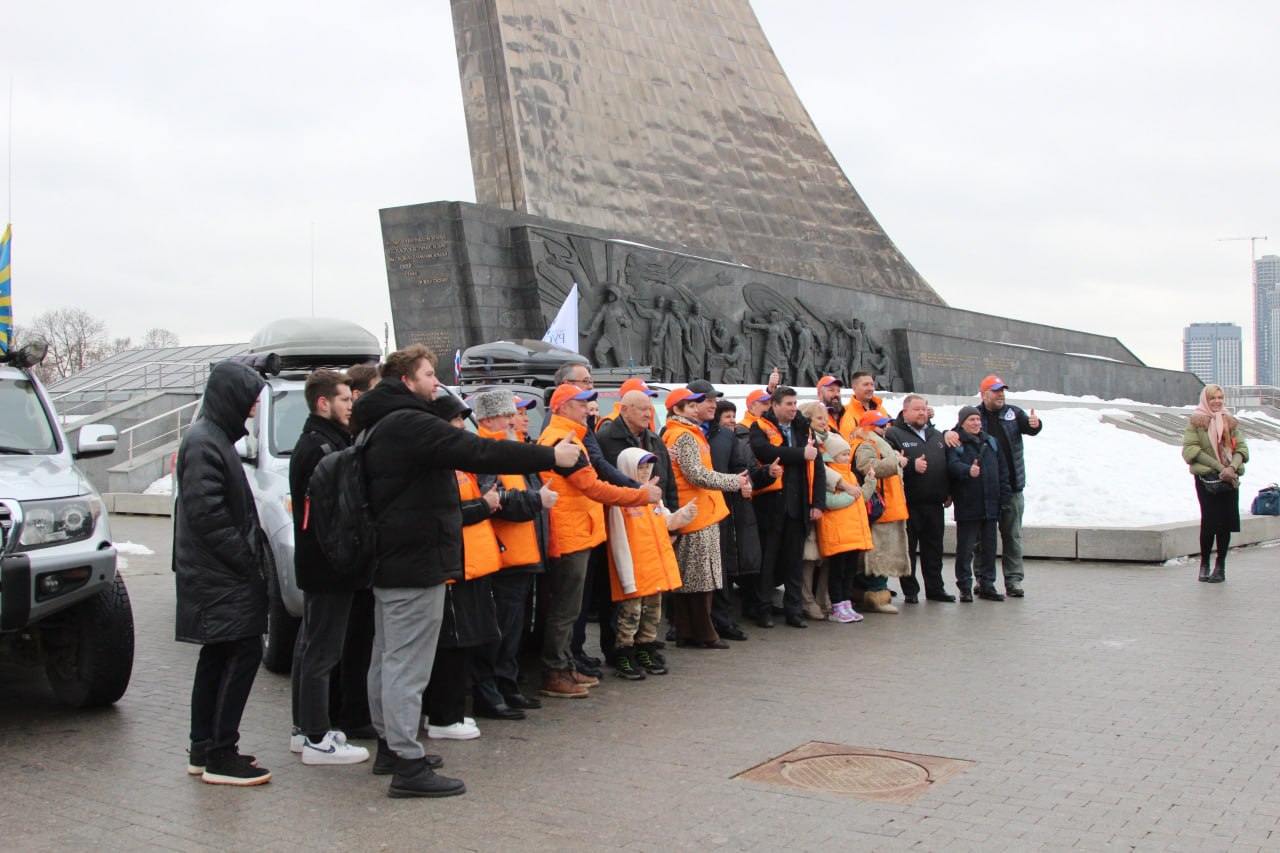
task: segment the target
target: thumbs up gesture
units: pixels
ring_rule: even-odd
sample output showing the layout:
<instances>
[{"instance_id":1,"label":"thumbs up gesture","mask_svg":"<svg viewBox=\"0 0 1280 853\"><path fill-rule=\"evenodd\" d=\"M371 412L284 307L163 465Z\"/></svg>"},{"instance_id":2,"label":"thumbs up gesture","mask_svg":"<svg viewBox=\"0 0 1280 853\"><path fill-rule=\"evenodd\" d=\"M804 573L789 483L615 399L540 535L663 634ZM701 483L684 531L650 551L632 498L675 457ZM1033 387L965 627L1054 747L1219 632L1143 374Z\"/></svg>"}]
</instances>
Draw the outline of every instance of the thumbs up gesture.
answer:
<instances>
[{"instance_id":1,"label":"thumbs up gesture","mask_svg":"<svg viewBox=\"0 0 1280 853\"><path fill-rule=\"evenodd\" d=\"M550 508L554 506L558 500L559 495L556 491L552 490L549 483L543 485L539 491L539 497L543 508Z\"/></svg>"},{"instance_id":2,"label":"thumbs up gesture","mask_svg":"<svg viewBox=\"0 0 1280 853\"><path fill-rule=\"evenodd\" d=\"M488 506L491 514L497 511L500 507L500 497L497 490L496 482L489 490L482 495L483 499Z\"/></svg>"},{"instance_id":3,"label":"thumbs up gesture","mask_svg":"<svg viewBox=\"0 0 1280 853\"><path fill-rule=\"evenodd\" d=\"M812 436L810 436L804 450L804 457L806 461L814 461L817 457L817 450Z\"/></svg>"},{"instance_id":4,"label":"thumbs up gesture","mask_svg":"<svg viewBox=\"0 0 1280 853\"><path fill-rule=\"evenodd\" d=\"M981 473L979 462L976 458L970 469L970 477L975 478L979 477Z\"/></svg>"},{"instance_id":5,"label":"thumbs up gesture","mask_svg":"<svg viewBox=\"0 0 1280 853\"><path fill-rule=\"evenodd\" d=\"M768 469L769 475L775 479L779 478L783 476L783 468L779 460L775 459L770 465Z\"/></svg>"},{"instance_id":6,"label":"thumbs up gesture","mask_svg":"<svg viewBox=\"0 0 1280 853\"><path fill-rule=\"evenodd\" d=\"M1034 409L1030 409L1028 419L1031 428L1035 429L1039 428L1041 422Z\"/></svg>"},{"instance_id":7,"label":"thumbs up gesture","mask_svg":"<svg viewBox=\"0 0 1280 853\"><path fill-rule=\"evenodd\" d=\"M925 473L928 466L927 459L922 455L915 459L915 471L918 473Z\"/></svg>"},{"instance_id":8,"label":"thumbs up gesture","mask_svg":"<svg viewBox=\"0 0 1280 853\"><path fill-rule=\"evenodd\" d=\"M554 446L555 460L555 466L563 468L568 468L574 466L578 461L581 455L581 450L567 437Z\"/></svg>"},{"instance_id":9,"label":"thumbs up gesture","mask_svg":"<svg viewBox=\"0 0 1280 853\"><path fill-rule=\"evenodd\" d=\"M750 498L752 493L752 487L750 479L746 472L741 472L739 475L739 479L740 483L739 490L743 498Z\"/></svg>"},{"instance_id":10,"label":"thumbs up gesture","mask_svg":"<svg viewBox=\"0 0 1280 853\"><path fill-rule=\"evenodd\" d=\"M645 487L648 492L648 503L653 504L660 503L662 499L662 489L658 486L659 480L658 476L653 476Z\"/></svg>"}]
</instances>

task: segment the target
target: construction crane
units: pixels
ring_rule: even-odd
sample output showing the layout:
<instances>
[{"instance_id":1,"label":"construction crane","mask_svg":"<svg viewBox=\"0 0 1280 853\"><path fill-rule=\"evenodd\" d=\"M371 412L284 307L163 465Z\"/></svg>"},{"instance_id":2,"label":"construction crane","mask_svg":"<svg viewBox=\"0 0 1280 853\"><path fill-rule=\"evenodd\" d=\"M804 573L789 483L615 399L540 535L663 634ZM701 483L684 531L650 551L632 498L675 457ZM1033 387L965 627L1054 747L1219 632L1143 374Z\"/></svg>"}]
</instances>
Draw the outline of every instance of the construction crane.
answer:
<instances>
[{"instance_id":1,"label":"construction crane","mask_svg":"<svg viewBox=\"0 0 1280 853\"><path fill-rule=\"evenodd\" d=\"M1241 241L1248 240L1251 244L1251 253L1252 259L1256 261L1256 242L1260 240L1266 241L1268 236L1250 236L1248 237L1241 237L1221 238L1216 241L1219 242Z\"/></svg>"}]
</instances>

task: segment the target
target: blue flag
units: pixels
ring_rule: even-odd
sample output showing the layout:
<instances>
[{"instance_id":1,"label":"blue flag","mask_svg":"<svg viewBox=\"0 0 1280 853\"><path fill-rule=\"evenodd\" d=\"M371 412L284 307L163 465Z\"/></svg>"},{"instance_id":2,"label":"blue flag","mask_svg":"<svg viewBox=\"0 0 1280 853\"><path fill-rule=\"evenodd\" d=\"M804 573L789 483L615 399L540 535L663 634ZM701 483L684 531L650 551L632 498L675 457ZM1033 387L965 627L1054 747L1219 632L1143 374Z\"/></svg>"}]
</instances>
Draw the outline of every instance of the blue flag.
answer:
<instances>
[{"instance_id":1,"label":"blue flag","mask_svg":"<svg viewBox=\"0 0 1280 853\"><path fill-rule=\"evenodd\" d=\"M12 337L12 303L10 282L11 278L10 271L11 264L10 259L11 226L7 224L0 241L0 354L8 353Z\"/></svg>"}]
</instances>

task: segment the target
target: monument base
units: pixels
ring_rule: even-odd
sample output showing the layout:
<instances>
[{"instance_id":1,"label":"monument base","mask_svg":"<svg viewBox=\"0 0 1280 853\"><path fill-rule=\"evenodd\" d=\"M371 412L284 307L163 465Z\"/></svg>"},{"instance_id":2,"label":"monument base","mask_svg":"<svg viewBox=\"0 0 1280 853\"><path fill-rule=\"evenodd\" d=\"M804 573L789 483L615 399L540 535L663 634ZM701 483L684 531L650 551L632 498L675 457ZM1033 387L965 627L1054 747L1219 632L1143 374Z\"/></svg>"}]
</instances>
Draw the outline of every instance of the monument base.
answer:
<instances>
[{"instance_id":1,"label":"monument base","mask_svg":"<svg viewBox=\"0 0 1280 853\"><path fill-rule=\"evenodd\" d=\"M473 345L501 339L541 338L575 283L579 293L579 350L601 368L648 364L656 381L684 381L699 377L726 383L764 383L774 366L782 370L784 383L810 387L826 373L846 380L860 369L873 373L881 389L952 395L974 394L982 377L995 372L1017 388L1177 405L1196 400L1203 385L1193 374L1147 367L1116 339L750 269L723 255L470 203L437 202L380 211L397 344L425 343L441 355L441 374L452 380L452 353Z\"/></svg>"}]
</instances>

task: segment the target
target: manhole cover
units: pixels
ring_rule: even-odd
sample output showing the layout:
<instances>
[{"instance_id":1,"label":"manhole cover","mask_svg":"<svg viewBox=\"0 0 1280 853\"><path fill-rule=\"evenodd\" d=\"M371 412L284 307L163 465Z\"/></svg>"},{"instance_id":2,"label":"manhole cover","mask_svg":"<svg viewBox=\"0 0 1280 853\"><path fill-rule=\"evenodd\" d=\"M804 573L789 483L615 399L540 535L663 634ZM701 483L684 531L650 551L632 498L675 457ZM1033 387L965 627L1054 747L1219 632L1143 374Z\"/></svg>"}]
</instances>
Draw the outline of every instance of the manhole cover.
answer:
<instances>
[{"instance_id":1,"label":"manhole cover","mask_svg":"<svg viewBox=\"0 0 1280 853\"><path fill-rule=\"evenodd\" d=\"M954 777L971 763L966 761L926 755L902 753L830 743L811 742L740 774L737 778L880 802L911 803L935 785Z\"/></svg>"},{"instance_id":2,"label":"manhole cover","mask_svg":"<svg viewBox=\"0 0 1280 853\"><path fill-rule=\"evenodd\" d=\"M872 755L853 754L849 755L829 755L805 758L781 765L782 777L794 785L840 794L881 794L904 791L930 782L929 771L922 766L902 759Z\"/></svg>"}]
</instances>

